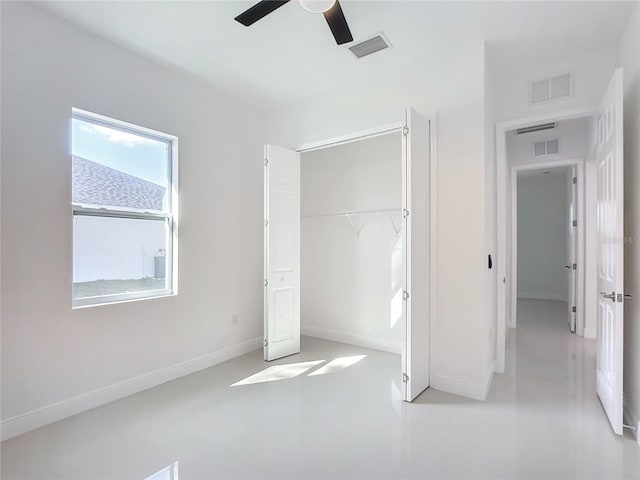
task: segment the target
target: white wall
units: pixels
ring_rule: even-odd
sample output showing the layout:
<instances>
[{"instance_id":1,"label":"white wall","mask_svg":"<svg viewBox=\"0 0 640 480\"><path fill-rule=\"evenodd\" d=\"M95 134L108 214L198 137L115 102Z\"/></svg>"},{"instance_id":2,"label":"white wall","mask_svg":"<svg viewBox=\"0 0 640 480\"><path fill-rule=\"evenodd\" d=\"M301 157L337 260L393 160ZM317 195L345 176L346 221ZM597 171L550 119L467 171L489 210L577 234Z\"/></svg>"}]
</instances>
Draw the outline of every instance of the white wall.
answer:
<instances>
[{"instance_id":1,"label":"white wall","mask_svg":"<svg viewBox=\"0 0 640 480\"><path fill-rule=\"evenodd\" d=\"M640 134L640 5L638 5L630 18L622 36L619 59L624 71L625 97L624 102L625 115L624 119L625 190L625 293L633 294L633 300L625 303L624 390L627 422L640 428L640 216Z\"/></svg>"},{"instance_id":2,"label":"white wall","mask_svg":"<svg viewBox=\"0 0 640 480\"><path fill-rule=\"evenodd\" d=\"M454 68L435 71L425 78L407 78L406 85L394 83L384 84L377 78L357 89L320 97L274 112L269 118L271 141L290 147L402 120L405 106L413 106L423 113L438 112L437 159L437 216L436 315L431 324L431 387L483 399L491 376L489 333L486 316L486 257L485 238L484 59L483 43L464 44L460 42L456 54L451 56L450 63Z\"/></svg>"},{"instance_id":3,"label":"white wall","mask_svg":"<svg viewBox=\"0 0 640 480\"><path fill-rule=\"evenodd\" d=\"M517 239L518 268L517 275L518 298L529 298L568 301L567 271L563 266L568 263L567 241L568 203L568 178L566 169L546 175L539 173L519 176L517 183L517 208L518 212Z\"/></svg>"},{"instance_id":4,"label":"white wall","mask_svg":"<svg viewBox=\"0 0 640 480\"><path fill-rule=\"evenodd\" d=\"M404 327L402 320L402 242L393 225L398 229L402 227L401 204L401 180L402 138L399 132L335 147L303 153L301 165L301 208L303 216L301 230L301 319L302 333L355 343L400 353L402 346ZM390 219L388 215L364 215L351 218L353 226L346 217L306 217L304 216L351 210L389 209L397 209Z\"/></svg>"},{"instance_id":5,"label":"white wall","mask_svg":"<svg viewBox=\"0 0 640 480\"><path fill-rule=\"evenodd\" d=\"M487 326L489 333L489 362L495 366L497 343L497 264L496 260L497 246L497 175L496 152L494 113L494 106L492 100L494 94L493 89L492 69L490 67L490 61L491 52L485 45L484 84L485 132L485 204L486 226L485 238L487 255L491 255L492 268L488 268L488 259L485 277L486 287L485 297Z\"/></svg>"},{"instance_id":6,"label":"white wall","mask_svg":"<svg viewBox=\"0 0 640 480\"><path fill-rule=\"evenodd\" d=\"M616 49L605 49L600 51L576 52L568 56L559 56L547 50L542 57L524 57L516 54L512 56L500 55L491 55L491 77L493 84L493 113L496 121L513 120L530 116L589 106L596 106L616 66ZM533 105L529 104L529 82L553 75L568 72L574 73L574 97Z\"/></svg>"},{"instance_id":7,"label":"white wall","mask_svg":"<svg viewBox=\"0 0 640 480\"><path fill-rule=\"evenodd\" d=\"M128 394L128 381L139 382L141 376L174 366L161 375L147 378L148 383L207 363L258 346L262 335L262 164L265 117L261 110L238 99L225 97L200 81L174 70L143 60L60 20L25 2L2 2L2 259L2 419L5 420L70 399L76 407L77 396L124 381L108 395ZM73 106L180 137L180 213L179 296L71 310L72 250L70 119ZM231 314L238 313L239 325L232 325ZM63 414L69 404L59 404Z\"/></svg>"}]
</instances>

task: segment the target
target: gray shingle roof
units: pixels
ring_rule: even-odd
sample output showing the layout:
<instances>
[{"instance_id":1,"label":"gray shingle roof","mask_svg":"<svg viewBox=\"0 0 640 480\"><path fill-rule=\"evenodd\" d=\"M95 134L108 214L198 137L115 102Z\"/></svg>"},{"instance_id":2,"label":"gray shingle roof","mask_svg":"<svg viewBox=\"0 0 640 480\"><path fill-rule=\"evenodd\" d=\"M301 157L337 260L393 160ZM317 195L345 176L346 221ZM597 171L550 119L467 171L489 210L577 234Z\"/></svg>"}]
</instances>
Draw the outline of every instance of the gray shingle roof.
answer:
<instances>
[{"instance_id":1,"label":"gray shingle roof","mask_svg":"<svg viewBox=\"0 0 640 480\"><path fill-rule=\"evenodd\" d=\"M146 210L162 210L165 187L105 166L78 156L72 156L72 200L74 204L99 205Z\"/></svg>"}]
</instances>

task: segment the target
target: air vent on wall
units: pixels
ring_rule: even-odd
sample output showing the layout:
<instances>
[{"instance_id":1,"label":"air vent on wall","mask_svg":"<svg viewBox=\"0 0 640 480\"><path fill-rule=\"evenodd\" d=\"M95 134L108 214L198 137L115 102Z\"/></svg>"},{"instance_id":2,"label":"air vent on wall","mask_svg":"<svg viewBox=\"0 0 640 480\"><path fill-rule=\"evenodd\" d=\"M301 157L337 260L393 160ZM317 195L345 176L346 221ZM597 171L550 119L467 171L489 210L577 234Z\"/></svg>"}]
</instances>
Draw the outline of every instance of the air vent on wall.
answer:
<instances>
[{"instance_id":1,"label":"air vent on wall","mask_svg":"<svg viewBox=\"0 0 640 480\"><path fill-rule=\"evenodd\" d=\"M372 54L390 47L391 45L384 35L385 34L379 33L372 37L356 43L349 47L349 49L358 59Z\"/></svg>"},{"instance_id":2,"label":"air vent on wall","mask_svg":"<svg viewBox=\"0 0 640 480\"><path fill-rule=\"evenodd\" d=\"M516 129L517 136L519 135L554 129L557 127L557 122L550 123L540 124L528 127L520 128Z\"/></svg>"},{"instance_id":3,"label":"air vent on wall","mask_svg":"<svg viewBox=\"0 0 640 480\"><path fill-rule=\"evenodd\" d=\"M534 157L553 155L559 153L559 139L547 140L549 141L535 142L534 145Z\"/></svg>"},{"instance_id":4,"label":"air vent on wall","mask_svg":"<svg viewBox=\"0 0 640 480\"><path fill-rule=\"evenodd\" d=\"M554 100L571 97L573 94L573 77L571 73L559 75L531 82L530 87L530 103L535 104L548 102Z\"/></svg>"}]
</instances>

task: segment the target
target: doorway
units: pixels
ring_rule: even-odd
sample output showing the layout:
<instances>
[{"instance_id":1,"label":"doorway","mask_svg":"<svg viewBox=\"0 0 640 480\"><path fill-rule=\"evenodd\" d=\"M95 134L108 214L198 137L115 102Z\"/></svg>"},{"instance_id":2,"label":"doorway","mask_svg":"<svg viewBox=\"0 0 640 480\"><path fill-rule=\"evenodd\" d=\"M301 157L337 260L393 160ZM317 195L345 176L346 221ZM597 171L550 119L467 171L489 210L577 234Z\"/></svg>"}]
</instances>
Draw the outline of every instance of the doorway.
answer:
<instances>
[{"instance_id":1,"label":"doorway","mask_svg":"<svg viewBox=\"0 0 640 480\"><path fill-rule=\"evenodd\" d=\"M514 121L497 123L496 128L497 188L497 258L498 268L496 338L496 373L505 373L507 328L513 324L517 293L513 294L512 240L510 222L512 218L511 206L512 184L508 157L507 139L510 131L535 132L554 128L562 122L583 119L589 122L589 149L584 157L584 198L585 226L584 297L585 323L582 334L595 336L596 392L615 434L622 434L623 388L622 382L623 376L624 284L623 214L624 210L623 184L624 180L623 155L623 69L616 69L597 106L569 111L552 113ZM547 138L542 145L532 145L533 156L538 152L549 153L549 141L552 154L557 154L558 142ZM587 327L591 321L592 331Z\"/></svg>"},{"instance_id":2,"label":"doorway","mask_svg":"<svg viewBox=\"0 0 640 480\"><path fill-rule=\"evenodd\" d=\"M431 259L435 251L430 244L432 211L430 192L432 168L431 120L408 108L403 122L391 128L385 127L312 144L294 151L267 145L265 153L265 360L273 360L300 352L301 311L301 278L311 289L302 297L317 308L302 308L302 312L312 316L322 310L335 321L335 313L349 304L366 305L366 298L373 299L381 278L364 288L339 276L340 272L330 270L350 263L370 272L349 272L361 281L376 277L371 271L389 271L387 300L389 304L387 333L393 346L395 335L401 339L402 367L403 398L410 402L429 386L429 316L431 311L432 285ZM348 169L374 155L375 142L383 143L387 138L395 139L395 151L399 153L399 177L391 163L366 181L367 169L359 168L363 178ZM391 226L394 237L388 246L389 266L382 268L367 249L390 233ZM387 232L373 242L357 242L367 228L376 231L382 218ZM302 162L311 157L318 168L307 171L301 183ZM337 147L350 153L351 160L334 160ZM366 256L364 261L354 263L347 250ZM379 186L391 181L395 175L400 183L390 188ZM322 327L306 326L307 333L315 331L320 337ZM364 303L350 296L346 291L365 296ZM353 323L353 316L342 315L342 327L348 320ZM356 343L362 336L341 337ZM341 237L347 224L350 239ZM323 225L327 231L309 233ZM336 329L325 328L323 332L332 331L335 336ZM367 148L364 142L376 140ZM365 145L362 152L356 152L360 145ZM301 212L301 197L306 201ZM309 245L301 248L301 240ZM317 262L324 254L325 262Z\"/></svg>"},{"instance_id":3,"label":"doorway","mask_svg":"<svg viewBox=\"0 0 640 480\"><path fill-rule=\"evenodd\" d=\"M583 337L585 328L584 288L587 269L584 254L585 217L584 210L584 165L581 159L554 161L513 166L511 177L511 273L512 327L516 327L518 316L518 303L523 299L560 302L564 304L566 328L572 333ZM585 134L585 148L589 137Z\"/></svg>"}]
</instances>

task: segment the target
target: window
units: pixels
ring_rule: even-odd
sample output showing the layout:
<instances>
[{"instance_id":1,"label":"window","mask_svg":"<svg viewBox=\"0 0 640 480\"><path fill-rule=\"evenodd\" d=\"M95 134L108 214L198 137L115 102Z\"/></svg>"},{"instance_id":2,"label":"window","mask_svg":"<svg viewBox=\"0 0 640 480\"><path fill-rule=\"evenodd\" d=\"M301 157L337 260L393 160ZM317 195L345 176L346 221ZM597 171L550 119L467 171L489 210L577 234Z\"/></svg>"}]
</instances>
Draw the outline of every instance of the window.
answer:
<instances>
[{"instance_id":1,"label":"window","mask_svg":"<svg viewBox=\"0 0 640 480\"><path fill-rule=\"evenodd\" d=\"M177 174L177 138L73 108L72 124L73 279L72 298L73 307L79 307L176 294L177 284L175 263L177 243L176 234Z\"/></svg>"}]
</instances>

